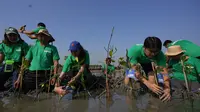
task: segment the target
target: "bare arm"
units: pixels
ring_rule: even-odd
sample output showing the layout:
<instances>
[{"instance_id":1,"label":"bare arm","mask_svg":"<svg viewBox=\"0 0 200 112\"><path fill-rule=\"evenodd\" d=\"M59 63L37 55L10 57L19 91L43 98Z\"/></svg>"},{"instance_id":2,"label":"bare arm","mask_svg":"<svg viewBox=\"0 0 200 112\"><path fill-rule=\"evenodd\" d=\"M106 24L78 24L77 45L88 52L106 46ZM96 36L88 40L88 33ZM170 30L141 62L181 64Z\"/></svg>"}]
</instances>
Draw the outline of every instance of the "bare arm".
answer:
<instances>
[{"instance_id":1,"label":"bare arm","mask_svg":"<svg viewBox=\"0 0 200 112\"><path fill-rule=\"evenodd\" d=\"M27 35L31 35L36 34L32 31L23 31L23 33Z\"/></svg>"},{"instance_id":2,"label":"bare arm","mask_svg":"<svg viewBox=\"0 0 200 112\"><path fill-rule=\"evenodd\" d=\"M27 33L27 36L31 39L37 39L36 35L28 35Z\"/></svg>"},{"instance_id":3,"label":"bare arm","mask_svg":"<svg viewBox=\"0 0 200 112\"><path fill-rule=\"evenodd\" d=\"M58 60L54 60L54 75L57 75L58 71L58 67L59 63Z\"/></svg>"},{"instance_id":4,"label":"bare arm","mask_svg":"<svg viewBox=\"0 0 200 112\"><path fill-rule=\"evenodd\" d=\"M149 83L147 79L139 72L141 71L136 71L136 76L140 81L146 85L150 84ZM136 70L137 66L136 64L131 67L133 68L131 69Z\"/></svg>"},{"instance_id":5,"label":"bare arm","mask_svg":"<svg viewBox=\"0 0 200 112\"><path fill-rule=\"evenodd\" d=\"M170 81L169 83L170 79L168 73L168 69L167 68L163 68L163 72L161 72L164 76L164 88L169 89L170 89Z\"/></svg>"},{"instance_id":6,"label":"bare arm","mask_svg":"<svg viewBox=\"0 0 200 112\"><path fill-rule=\"evenodd\" d=\"M76 76L73 78L77 79L84 71L88 65L87 64L83 64L80 69Z\"/></svg>"}]
</instances>

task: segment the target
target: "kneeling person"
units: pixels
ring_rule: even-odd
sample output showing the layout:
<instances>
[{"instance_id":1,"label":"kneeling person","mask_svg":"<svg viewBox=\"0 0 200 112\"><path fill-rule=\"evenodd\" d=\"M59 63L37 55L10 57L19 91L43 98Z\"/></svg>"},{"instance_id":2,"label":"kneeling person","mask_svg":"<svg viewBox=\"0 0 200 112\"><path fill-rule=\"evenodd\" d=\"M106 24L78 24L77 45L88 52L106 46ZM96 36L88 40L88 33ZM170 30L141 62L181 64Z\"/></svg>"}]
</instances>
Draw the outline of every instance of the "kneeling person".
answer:
<instances>
[{"instance_id":1,"label":"kneeling person","mask_svg":"<svg viewBox=\"0 0 200 112\"><path fill-rule=\"evenodd\" d=\"M161 98L165 98L162 100L168 100L171 98L170 91L169 81L168 72L166 68L166 58L164 54L161 50L162 46L162 43L160 39L156 37L147 37L144 42L144 44L139 44L135 45L128 50L128 57L131 65L131 69L130 72L134 72L133 75L135 75L135 80L139 80L137 81L141 82L141 86L145 88L147 87L152 91L157 94L163 94ZM161 77L163 77L163 81L164 79L163 83L161 78L161 83L165 84L164 85L163 89L156 84L155 85L155 80L158 80L156 79L155 79L153 74L152 73L154 65L152 68L152 62L156 64L158 66L163 69L163 71ZM139 72L137 69L140 64L144 72L147 76L146 77L142 75L140 70ZM125 81L126 84L130 83L129 82L130 77L128 76L126 76ZM129 75L129 74L130 73L126 74Z\"/></svg>"}]
</instances>

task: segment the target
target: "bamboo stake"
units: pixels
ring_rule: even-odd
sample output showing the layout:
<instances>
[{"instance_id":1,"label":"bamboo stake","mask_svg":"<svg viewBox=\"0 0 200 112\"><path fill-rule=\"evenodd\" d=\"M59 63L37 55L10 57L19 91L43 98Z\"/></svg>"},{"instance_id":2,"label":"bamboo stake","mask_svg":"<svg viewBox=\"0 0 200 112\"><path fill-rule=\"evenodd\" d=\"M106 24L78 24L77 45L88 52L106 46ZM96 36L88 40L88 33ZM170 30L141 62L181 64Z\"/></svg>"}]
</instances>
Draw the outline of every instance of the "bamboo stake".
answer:
<instances>
[{"instance_id":1,"label":"bamboo stake","mask_svg":"<svg viewBox=\"0 0 200 112\"><path fill-rule=\"evenodd\" d=\"M36 98L38 98L38 78L37 80L38 75L38 71L36 69Z\"/></svg>"},{"instance_id":2,"label":"bamboo stake","mask_svg":"<svg viewBox=\"0 0 200 112\"><path fill-rule=\"evenodd\" d=\"M187 91L188 92L190 92L190 89L188 83L188 79L186 74L184 65L183 60L181 60L181 64L183 68L182 68L184 75L185 83Z\"/></svg>"},{"instance_id":3,"label":"bamboo stake","mask_svg":"<svg viewBox=\"0 0 200 112\"><path fill-rule=\"evenodd\" d=\"M129 60L128 53L128 49L126 49L126 64L127 68L131 68L129 66ZM133 87L132 80L133 79L129 78L130 82L129 80L129 83L132 91Z\"/></svg>"},{"instance_id":4,"label":"bamboo stake","mask_svg":"<svg viewBox=\"0 0 200 112\"><path fill-rule=\"evenodd\" d=\"M25 65L22 65L25 63L25 59L26 58L22 57L22 63L19 75L18 77L20 77L20 82L19 95L22 89L22 84L23 86L22 82L23 84L23 78L25 66L24 68Z\"/></svg>"},{"instance_id":5,"label":"bamboo stake","mask_svg":"<svg viewBox=\"0 0 200 112\"><path fill-rule=\"evenodd\" d=\"M51 83L50 84L51 80L51 77L53 69L53 67L51 67L49 79L48 91L48 95L50 91L50 87ZM46 73L46 72L45 71L45 73Z\"/></svg>"},{"instance_id":6,"label":"bamboo stake","mask_svg":"<svg viewBox=\"0 0 200 112\"><path fill-rule=\"evenodd\" d=\"M153 62L151 62L153 71L154 72L155 82L157 86L158 84L157 71L155 65L155 63Z\"/></svg>"}]
</instances>

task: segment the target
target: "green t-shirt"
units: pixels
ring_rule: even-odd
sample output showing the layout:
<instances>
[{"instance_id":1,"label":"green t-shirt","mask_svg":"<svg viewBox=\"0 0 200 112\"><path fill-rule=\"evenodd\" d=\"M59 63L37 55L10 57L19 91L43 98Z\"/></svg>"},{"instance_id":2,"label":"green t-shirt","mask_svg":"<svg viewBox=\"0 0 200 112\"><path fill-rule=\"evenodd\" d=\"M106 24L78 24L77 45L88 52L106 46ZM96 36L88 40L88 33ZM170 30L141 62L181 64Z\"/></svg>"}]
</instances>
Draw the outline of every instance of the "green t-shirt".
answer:
<instances>
[{"instance_id":1,"label":"green t-shirt","mask_svg":"<svg viewBox=\"0 0 200 112\"><path fill-rule=\"evenodd\" d=\"M166 58L163 52L161 50L159 54L152 58L151 59L146 56L145 55L143 48L143 44L137 44L133 46L128 50L128 55L130 62L132 65L135 64L139 63L142 64L153 62L154 62L159 66L166 67Z\"/></svg>"},{"instance_id":2,"label":"green t-shirt","mask_svg":"<svg viewBox=\"0 0 200 112\"><path fill-rule=\"evenodd\" d=\"M20 62L20 64L22 60L22 56L25 56L29 49L29 47L27 43L25 42L21 42L17 44L7 45L3 43L0 44L0 52L4 54L5 56L4 60L14 60L14 62Z\"/></svg>"},{"instance_id":3,"label":"green t-shirt","mask_svg":"<svg viewBox=\"0 0 200 112\"><path fill-rule=\"evenodd\" d=\"M42 46L39 44L35 44L35 45L31 47L27 54L25 58L30 61L31 61L31 66L30 64L29 70L50 70L53 65L53 61L55 60L59 60L60 58L56 47L52 45Z\"/></svg>"},{"instance_id":4,"label":"green t-shirt","mask_svg":"<svg viewBox=\"0 0 200 112\"><path fill-rule=\"evenodd\" d=\"M113 65L108 65L107 72L107 74L112 74L115 70L115 66ZM104 73L105 68L106 70L106 65L105 62L102 66L102 70Z\"/></svg>"},{"instance_id":5,"label":"green t-shirt","mask_svg":"<svg viewBox=\"0 0 200 112\"><path fill-rule=\"evenodd\" d=\"M189 81L198 82L198 80L200 73L200 60L196 58L190 57L189 57L187 61L184 62L184 65L190 65L191 67L190 71L188 70L186 71L187 77ZM172 66L173 77L172 78L180 80L184 80L184 75L182 66L180 61L170 60L169 62L169 66Z\"/></svg>"},{"instance_id":6,"label":"green t-shirt","mask_svg":"<svg viewBox=\"0 0 200 112\"><path fill-rule=\"evenodd\" d=\"M90 63L90 59L88 51L85 50L86 54L84 58L82 59L78 59L74 57L74 56L70 54L67 58L65 62L63 67L62 72L66 72L65 73L70 71L71 70L79 70L81 65L84 64L85 64L89 65ZM86 69L84 73L88 72L87 71Z\"/></svg>"},{"instance_id":7,"label":"green t-shirt","mask_svg":"<svg viewBox=\"0 0 200 112\"><path fill-rule=\"evenodd\" d=\"M197 45L190 41L186 40L178 40L176 41L175 41L169 44L168 47L175 45L177 45L181 46L182 49L185 50L185 54L192 57L199 57L200 56L200 52L196 52L199 51L200 51L200 46Z\"/></svg>"}]
</instances>

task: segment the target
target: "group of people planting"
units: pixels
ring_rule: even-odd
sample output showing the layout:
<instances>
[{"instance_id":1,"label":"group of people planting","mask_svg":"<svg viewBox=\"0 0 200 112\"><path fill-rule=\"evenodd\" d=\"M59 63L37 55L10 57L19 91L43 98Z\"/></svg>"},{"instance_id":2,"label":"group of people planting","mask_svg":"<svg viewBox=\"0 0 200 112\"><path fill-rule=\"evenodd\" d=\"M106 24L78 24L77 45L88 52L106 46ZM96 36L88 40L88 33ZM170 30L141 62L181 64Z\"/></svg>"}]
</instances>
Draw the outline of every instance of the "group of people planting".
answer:
<instances>
[{"instance_id":1,"label":"group of people planting","mask_svg":"<svg viewBox=\"0 0 200 112\"><path fill-rule=\"evenodd\" d=\"M143 87L145 91L146 90L150 90L160 96L160 99L162 99L162 101L167 101L171 99L172 91L173 90L180 89L178 90L198 91L200 87L200 79L199 81L200 75L200 46L197 45L189 41L185 40L180 40L173 42L170 40L166 40L163 45L167 48L166 54L161 51L162 47L162 43L160 39L157 37L147 37L144 42L144 44L137 44L131 47L128 52L128 57L131 65L130 69L127 73L127 75L125 79L125 84L129 83L130 79L134 79L136 81L140 82L141 87ZM142 74L143 72L142 71L137 69L138 66L140 66L143 68L144 74Z\"/></svg>"},{"instance_id":2,"label":"group of people planting","mask_svg":"<svg viewBox=\"0 0 200 112\"><path fill-rule=\"evenodd\" d=\"M31 31L27 31L24 26L19 29L11 27L5 29L4 39L0 45L0 61L1 65L0 72L0 91L4 91L10 88L17 90L21 90L25 93L40 88L45 85L49 86L48 91L54 91L60 95L64 95L77 89L77 86L81 84L85 88L92 84L92 75L89 69L90 62L90 58L89 54L78 41L72 41L69 46L69 50L71 53L66 59L61 73L58 73L58 69L60 57L57 48L52 44L55 40L48 31L44 23L38 23L37 29ZM173 42L170 40L166 40L163 45L161 41L158 37L152 37L145 38L144 44L137 44L131 47L128 51L128 55L130 66L126 73L125 80L125 84L132 83L133 80L139 83L141 88L146 91L150 91L159 95L161 100L166 101L171 100L172 88L186 88L192 91L198 90L200 87L200 51L200 46L186 40L181 40ZM106 57L105 64L101 67L105 78L112 78L111 74L115 71L115 67L111 63L112 58ZM35 39L36 41L35 45L30 46L20 37L20 33L27 35L31 39ZM5 84L11 78L12 86L6 88ZM167 49L166 53L161 52L164 45ZM140 67L143 69L138 69Z\"/></svg>"}]
</instances>

